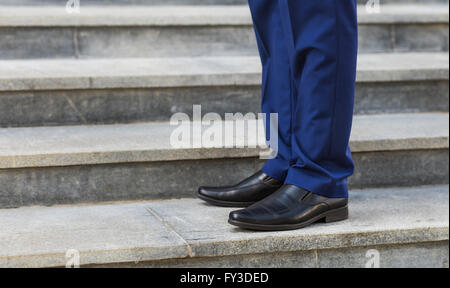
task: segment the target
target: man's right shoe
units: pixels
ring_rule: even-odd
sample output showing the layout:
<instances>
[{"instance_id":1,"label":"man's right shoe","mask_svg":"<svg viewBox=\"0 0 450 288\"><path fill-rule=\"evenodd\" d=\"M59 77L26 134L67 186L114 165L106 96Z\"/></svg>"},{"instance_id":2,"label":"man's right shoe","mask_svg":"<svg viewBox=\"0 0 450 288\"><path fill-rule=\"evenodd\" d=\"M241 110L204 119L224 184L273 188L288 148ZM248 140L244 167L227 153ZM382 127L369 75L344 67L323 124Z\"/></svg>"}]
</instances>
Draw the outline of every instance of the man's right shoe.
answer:
<instances>
[{"instance_id":1,"label":"man's right shoe","mask_svg":"<svg viewBox=\"0 0 450 288\"><path fill-rule=\"evenodd\" d=\"M200 187L198 193L198 198L199 198L213 205L225 207L247 207L265 198L278 190L284 183L269 176L261 171L234 186L224 187Z\"/></svg>"},{"instance_id":2,"label":"man's right shoe","mask_svg":"<svg viewBox=\"0 0 450 288\"><path fill-rule=\"evenodd\" d=\"M229 223L238 227L251 230L264 231L277 231L298 229L306 227L317 222L323 221L327 223L331 222L342 221L348 219L348 198L329 198L312 193L294 185L285 185L276 192L259 202L245 209L231 212L229 219Z\"/></svg>"}]
</instances>

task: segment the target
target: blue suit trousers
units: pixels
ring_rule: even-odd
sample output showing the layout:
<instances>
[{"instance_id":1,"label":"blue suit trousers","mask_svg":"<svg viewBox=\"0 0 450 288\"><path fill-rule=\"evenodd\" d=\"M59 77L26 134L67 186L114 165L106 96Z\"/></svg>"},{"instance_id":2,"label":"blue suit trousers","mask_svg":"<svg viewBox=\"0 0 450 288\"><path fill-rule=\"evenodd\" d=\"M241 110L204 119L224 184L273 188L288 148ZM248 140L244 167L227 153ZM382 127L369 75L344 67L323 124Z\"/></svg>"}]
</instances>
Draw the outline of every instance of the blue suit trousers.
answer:
<instances>
[{"instance_id":1,"label":"blue suit trousers","mask_svg":"<svg viewBox=\"0 0 450 288\"><path fill-rule=\"evenodd\" d=\"M356 0L249 0L259 50L263 68L262 103L262 113L278 113L278 156L268 161L262 170L267 174L288 184L296 185L313 193L332 198L348 198L347 178L354 173L354 165L349 145L353 114L358 42L358 33Z\"/></svg>"}]
</instances>

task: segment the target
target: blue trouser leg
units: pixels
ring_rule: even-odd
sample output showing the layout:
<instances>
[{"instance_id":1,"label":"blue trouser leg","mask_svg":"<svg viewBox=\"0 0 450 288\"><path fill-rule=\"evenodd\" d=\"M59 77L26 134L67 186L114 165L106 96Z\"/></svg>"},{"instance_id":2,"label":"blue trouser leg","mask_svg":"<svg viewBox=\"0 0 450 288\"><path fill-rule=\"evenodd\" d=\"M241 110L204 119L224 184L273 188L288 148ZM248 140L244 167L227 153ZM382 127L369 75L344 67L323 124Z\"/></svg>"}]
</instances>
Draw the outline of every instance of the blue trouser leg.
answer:
<instances>
[{"instance_id":1,"label":"blue trouser leg","mask_svg":"<svg viewBox=\"0 0 450 288\"><path fill-rule=\"evenodd\" d=\"M290 75L290 69L288 51L282 26L280 13L277 0L249 0L253 18L256 37L263 67L262 104L262 111L267 116L273 113L279 113L279 125L278 153L277 157L268 161L262 170L271 177L284 181L286 178L291 162L291 144L292 140L291 125L291 118L292 100L293 96L291 87L292 83ZM271 125L269 123L266 126L268 129ZM269 116L265 119L270 121Z\"/></svg>"},{"instance_id":2,"label":"blue trouser leg","mask_svg":"<svg viewBox=\"0 0 450 288\"><path fill-rule=\"evenodd\" d=\"M354 166L349 147L349 141L353 115L357 52L358 47L357 32L356 0L322 0L318 1L302 0L279 0L280 9L287 38L291 68L293 72L293 79L296 92L296 100L294 104L293 122L292 153L296 162L290 168L286 180L286 184L294 184L314 193L329 197L348 197L347 178L353 174Z\"/></svg>"},{"instance_id":3,"label":"blue trouser leg","mask_svg":"<svg viewBox=\"0 0 450 288\"><path fill-rule=\"evenodd\" d=\"M282 91L268 90L263 95L263 107L276 107L280 112L283 105L290 106L289 112L280 113L280 126L288 124L289 128L280 128L280 139L290 139L290 145L284 145L290 152L280 151L283 157L289 157L289 169L284 183L296 185L317 194L329 197L348 197L347 179L355 170L349 147L349 141L352 122L356 71L357 45L356 0L253 0L252 9L260 40L267 47L286 47L272 52L287 50L289 68L271 62L267 69L277 71L265 75L263 87L269 83L275 87L279 86L278 78L269 78L275 74L285 75L289 73L292 90L289 102L281 102L289 97L280 97ZM280 27L276 23L281 24L281 30L278 37L282 38L283 44L270 44L276 38L265 35L273 35ZM276 162L269 161L265 167L276 169ZM269 62L276 59L285 57L269 54ZM270 25L260 24L269 21L275 22ZM258 11L255 7L267 10Z\"/></svg>"}]
</instances>

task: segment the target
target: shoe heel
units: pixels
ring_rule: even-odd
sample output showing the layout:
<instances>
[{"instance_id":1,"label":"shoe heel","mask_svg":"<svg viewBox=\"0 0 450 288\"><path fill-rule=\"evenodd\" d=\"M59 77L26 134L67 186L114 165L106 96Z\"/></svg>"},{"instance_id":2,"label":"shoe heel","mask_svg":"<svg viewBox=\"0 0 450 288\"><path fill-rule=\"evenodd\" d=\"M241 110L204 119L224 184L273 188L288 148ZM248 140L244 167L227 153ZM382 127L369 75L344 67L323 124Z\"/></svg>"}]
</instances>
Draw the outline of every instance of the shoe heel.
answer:
<instances>
[{"instance_id":1,"label":"shoe heel","mask_svg":"<svg viewBox=\"0 0 450 288\"><path fill-rule=\"evenodd\" d=\"M328 223L340 221L347 220L349 216L349 213L348 206L346 206L344 207L330 211L328 215L326 215L325 220L326 223Z\"/></svg>"}]
</instances>

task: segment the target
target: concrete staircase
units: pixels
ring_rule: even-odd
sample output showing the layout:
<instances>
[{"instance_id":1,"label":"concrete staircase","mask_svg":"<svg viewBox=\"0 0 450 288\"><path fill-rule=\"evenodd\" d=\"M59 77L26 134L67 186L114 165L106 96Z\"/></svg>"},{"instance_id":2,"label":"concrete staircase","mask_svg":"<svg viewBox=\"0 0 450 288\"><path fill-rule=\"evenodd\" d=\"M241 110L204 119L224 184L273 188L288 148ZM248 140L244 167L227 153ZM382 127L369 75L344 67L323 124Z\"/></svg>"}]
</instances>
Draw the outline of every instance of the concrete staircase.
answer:
<instances>
[{"instance_id":1,"label":"concrete staircase","mask_svg":"<svg viewBox=\"0 0 450 288\"><path fill-rule=\"evenodd\" d=\"M369 14L360 6L361 53L358 68L356 114L351 143L357 167L356 173L351 179L351 219L345 222L313 226L302 230L278 233L252 233L232 228L226 222L230 209L214 208L191 198L200 184L226 184L240 180L260 167L259 151L266 149L206 148L172 148L169 141L173 128L168 122L174 112L192 113L192 104L202 104L202 113L259 112L261 73L249 12L244 1L152 0L108 1L111 5L98 6L99 1L82 1L82 14L67 14L64 9L65 1L49 0L0 0L0 41L0 267L65 267L67 249L77 249L83 266L105 267L364 267L369 260L367 252L374 248L380 253L381 267L448 267L449 179L449 74L448 1L389 1L390 5L382 5L382 14Z\"/></svg>"}]
</instances>

